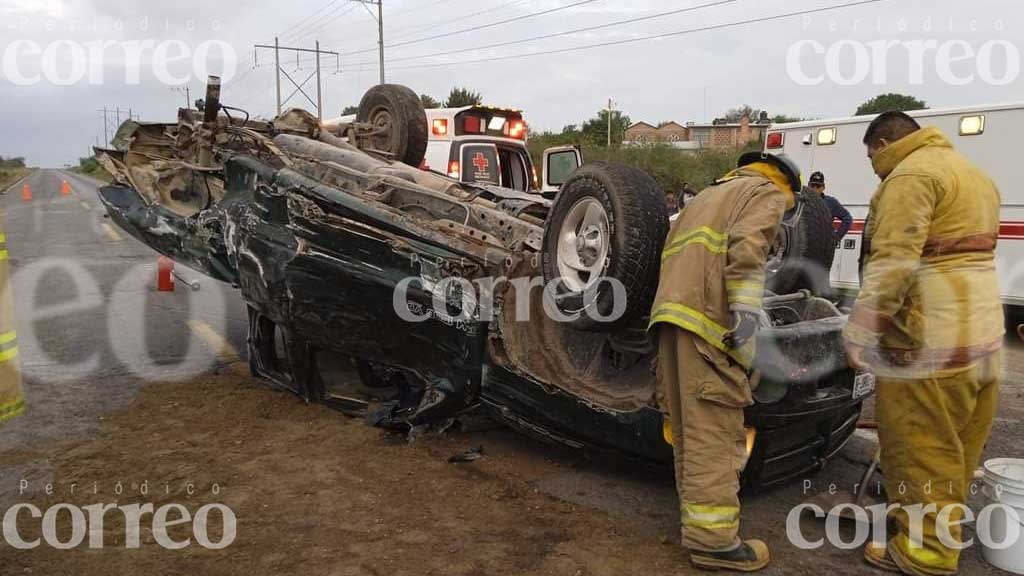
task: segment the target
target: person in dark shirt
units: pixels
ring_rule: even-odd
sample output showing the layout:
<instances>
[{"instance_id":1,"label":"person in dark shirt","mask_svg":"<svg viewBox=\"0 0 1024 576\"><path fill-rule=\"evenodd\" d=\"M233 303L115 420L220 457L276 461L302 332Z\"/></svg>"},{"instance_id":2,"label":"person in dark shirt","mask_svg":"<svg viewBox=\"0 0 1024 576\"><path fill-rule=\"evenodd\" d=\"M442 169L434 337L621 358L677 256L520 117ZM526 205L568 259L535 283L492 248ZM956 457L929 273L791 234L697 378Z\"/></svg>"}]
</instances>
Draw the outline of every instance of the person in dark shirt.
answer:
<instances>
[{"instance_id":1,"label":"person in dark shirt","mask_svg":"<svg viewBox=\"0 0 1024 576\"><path fill-rule=\"evenodd\" d=\"M846 208L835 198L825 194L826 189L825 178L824 174L819 171L813 173L810 177L808 187L812 191L820 194L828 207L830 211L833 221L840 220L840 227L835 231L834 240L835 245L838 246L843 237L848 233L852 226L853 222L852 216Z\"/></svg>"}]
</instances>

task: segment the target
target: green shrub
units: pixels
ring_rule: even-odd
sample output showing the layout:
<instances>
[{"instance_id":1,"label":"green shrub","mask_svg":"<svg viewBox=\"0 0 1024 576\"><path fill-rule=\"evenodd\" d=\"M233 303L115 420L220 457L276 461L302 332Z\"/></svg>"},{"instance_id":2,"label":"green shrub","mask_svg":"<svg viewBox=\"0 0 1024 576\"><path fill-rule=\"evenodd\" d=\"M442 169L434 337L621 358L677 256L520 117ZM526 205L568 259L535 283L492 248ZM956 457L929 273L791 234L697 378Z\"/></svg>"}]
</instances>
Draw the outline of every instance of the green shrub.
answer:
<instances>
[{"instance_id":1,"label":"green shrub","mask_svg":"<svg viewBox=\"0 0 1024 576\"><path fill-rule=\"evenodd\" d=\"M743 149L721 149L683 150L664 144L610 148L583 143L582 151L585 162L598 161L611 161L637 167L651 174L663 189L679 191L684 183L689 183L699 190L707 186L734 168L740 155L749 150L761 150L761 142L755 142ZM552 146L580 144L576 134L563 134L543 133L532 137L528 145L533 161L540 173L543 150Z\"/></svg>"}]
</instances>

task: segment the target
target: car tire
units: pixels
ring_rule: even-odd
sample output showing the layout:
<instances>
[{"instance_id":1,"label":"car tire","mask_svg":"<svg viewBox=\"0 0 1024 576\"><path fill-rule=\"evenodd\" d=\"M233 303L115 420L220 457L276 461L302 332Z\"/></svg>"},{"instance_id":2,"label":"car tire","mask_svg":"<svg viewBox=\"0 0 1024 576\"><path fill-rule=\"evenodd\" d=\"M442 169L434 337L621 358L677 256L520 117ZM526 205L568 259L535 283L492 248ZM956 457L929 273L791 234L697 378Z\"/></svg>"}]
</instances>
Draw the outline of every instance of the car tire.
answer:
<instances>
[{"instance_id":1,"label":"car tire","mask_svg":"<svg viewBox=\"0 0 1024 576\"><path fill-rule=\"evenodd\" d=\"M414 92L405 86L393 84L381 84L373 87L366 92L360 102L356 120L360 123L372 124L384 133L369 137L372 148L391 154L396 160L414 167L419 167L425 155L428 141L428 127L427 120L421 100Z\"/></svg>"},{"instance_id":2,"label":"car tire","mask_svg":"<svg viewBox=\"0 0 1024 576\"><path fill-rule=\"evenodd\" d=\"M829 275L835 255L834 232L831 214L821 195L809 192L801 193L802 213L795 227L783 226L776 243L776 252L770 257L766 280L766 288L776 294L787 294L806 289L815 294L823 295L831 292Z\"/></svg>"},{"instance_id":3,"label":"car tire","mask_svg":"<svg viewBox=\"0 0 1024 576\"><path fill-rule=\"evenodd\" d=\"M663 193L654 179L646 172L620 164L593 162L578 168L563 185L545 222L543 260L543 271L546 284L545 299L567 318L562 318L574 329L595 332L610 332L633 323L649 312L657 289L661 254L669 228L668 213ZM624 302L616 295L618 285L625 289L617 294L625 296Z\"/></svg>"}]
</instances>

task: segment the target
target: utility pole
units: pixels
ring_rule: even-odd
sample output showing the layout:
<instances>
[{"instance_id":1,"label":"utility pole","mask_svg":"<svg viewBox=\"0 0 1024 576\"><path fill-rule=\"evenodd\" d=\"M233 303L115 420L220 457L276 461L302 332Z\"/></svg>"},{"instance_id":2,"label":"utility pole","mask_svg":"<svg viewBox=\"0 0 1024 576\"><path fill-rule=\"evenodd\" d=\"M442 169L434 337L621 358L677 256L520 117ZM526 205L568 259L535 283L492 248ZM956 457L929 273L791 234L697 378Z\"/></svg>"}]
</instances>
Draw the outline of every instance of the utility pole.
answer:
<instances>
[{"instance_id":1,"label":"utility pole","mask_svg":"<svg viewBox=\"0 0 1024 576\"><path fill-rule=\"evenodd\" d=\"M363 4L369 15L377 21L378 27L379 61L379 74L380 84L385 84L385 69L384 46L384 30L383 19L382 0L352 0ZM375 14L370 9L368 5L377 5L377 13Z\"/></svg>"},{"instance_id":2,"label":"utility pole","mask_svg":"<svg viewBox=\"0 0 1024 576\"><path fill-rule=\"evenodd\" d=\"M316 72L317 94L317 110L318 120L323 121L322 108L322 88L320 68L320 45L318 40L316 40L315 45L316 52L315 56L316 62Z\"/></svg>"},{"instance_id":3,"label":"utility pole","mask_svg":"<svg viewBox=\"0 0 1024 576\"><path fill-rule=\"evenodd\" d=\"M108 110L106 106L101 110L97 110L103 114L104 140L104 146L108 145L110 140L109 135Z\"/></svg>"},{"instance_id":4,"label":"utility pole","mask_svg":"<svg viewBox=\"0 0 1024 576\"><path fill-rule=\"evenodd\" d=\"M614 102L610 97L608 100L607 115L608 119L607 140L607 148L611 149L612 143L612 118L614 111Z\"/></svg>"},{"instance_id":5,"label":"utility pole","mask_svg":"<svg viewBox=\"0 0 1024 576\"><path fill-rule=\"evenodd\" d=\"M184 93L186 100L186 109L192 109L192 104L190 94L190 87L188 83L184 84L185 85L170 88L173 92Z\"/></svg>"},{"instance_id":6,"label":"utility pole","mask_svg":"<svg viewBox=\"0 0 1024 576\"><path fill-rule=\"evenodd\" d=\"M325 54L335 55L336 59L340 56L338 52L321 50L317 39L314 49L305 48L280 46L278 38L275 37L274 45L255 45L255 49L273 49L275 56L276 78L276 103L277 115L281 114L283 106L296 94L301 93L317 110L318 118L322 118L322 89L320 67L320 55ZM316 68L303 82L298 82L281 67L280 54L283 50L296 52L296 58L301 53L314 53L316 57ZM295 89L290 95L282 100L281 94L281 78L282 74L291 82ZM304 90L305 85L315 77L317 88L316 102Z\"/></svg>"},{"instance_id":7,"label":"utility pole","mask_svg":"<svg viewBox=\"0 0 1024 576\"><path fill-rule=\"evenodd\" d=\"M277 115L280 115L282 111L281 88L281 83L280 74L281 70L280 65L280 52L279 39L275 35L274 48L276 75L276 111Z\"/></svg>"},{"instance_id":8,"label":"utility pole","mask_svg":"<svg viewBox=\"0 0 1024 576\"><path fill-rule=\"evenodd\" d=\"M385 84L385 72L384 49L384 31L382 5L382 0L377 0L378 14L378 18L379 52L379 62L380 84Z\"/></svg>"}]
</instances>

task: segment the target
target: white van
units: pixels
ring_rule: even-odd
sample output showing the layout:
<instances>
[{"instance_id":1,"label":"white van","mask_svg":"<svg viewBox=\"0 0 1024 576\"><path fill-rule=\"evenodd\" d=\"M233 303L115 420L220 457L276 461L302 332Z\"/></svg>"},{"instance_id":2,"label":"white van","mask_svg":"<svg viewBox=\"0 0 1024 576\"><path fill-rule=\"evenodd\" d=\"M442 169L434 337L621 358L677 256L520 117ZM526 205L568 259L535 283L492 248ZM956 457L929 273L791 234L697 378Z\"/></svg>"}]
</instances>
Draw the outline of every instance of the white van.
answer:
<instances>
[{"instance_id":1,"label":"white van","mask_svg":"<svg viewBox=\"0 0 1024 576\"><path fill-rule=\"evenodd\" d=\"M421 168L441 172L462 182L496 185L524 192L535 191L553 194L568 177L583 162L579 150L574 147L562 147L547 149L544 154L544 182L540 182L527 148L528 127L520 110L478 105L458 108L426 109L429 133L427 151Z\"/></svg>"},{"instance_id":2,"label":"white van","mask_svg":"<svg viewBox=\"0 0 1024 576\"><path fill-rule=\"evenodd\" d=\"M1016 306L1024 305L1024 194L1016 183L1021 137L1024 132L1024 104L1008 104L919 111L908 113L924 126L937 126L950 138L956 148L992 177L1000 188L1003 200L997 261L1004 304ZM858 263L865 220L871 198L879 183L866 154L863 138L869 124L876 116L864 116L827 120L773 125L766 136L766 151L785 152L799 165L806 176L815 171L824 172L828 195L836 197L854 216L854 227L838 248L831 273L833 287L852 293L859 288Z\"/></svg>"}]
</instances>

